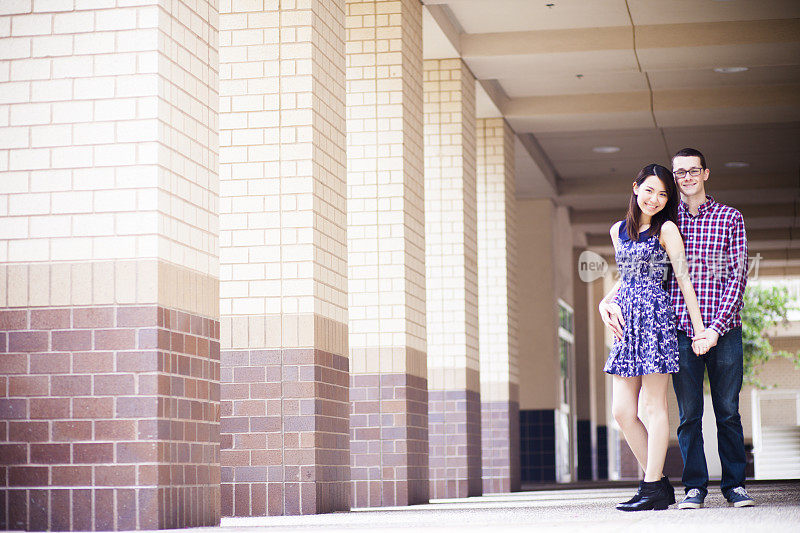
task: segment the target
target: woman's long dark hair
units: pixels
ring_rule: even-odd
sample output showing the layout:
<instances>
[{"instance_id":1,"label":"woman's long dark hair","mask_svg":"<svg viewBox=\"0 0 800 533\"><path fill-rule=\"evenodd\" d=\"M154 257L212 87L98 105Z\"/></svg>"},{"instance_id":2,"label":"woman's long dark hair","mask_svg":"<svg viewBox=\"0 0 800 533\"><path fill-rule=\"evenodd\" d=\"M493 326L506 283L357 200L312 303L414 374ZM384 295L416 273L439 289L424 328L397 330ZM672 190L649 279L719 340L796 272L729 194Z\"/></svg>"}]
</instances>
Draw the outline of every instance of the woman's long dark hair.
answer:
<instances>
[{"instance_id":1,"label":"woman's long dark hair","mask_svg":"<svg viewBox=\"0 0 800 533\"><path fill-rule=\"evenodd\" d=\"M664 166L652 163L641 169L636 178L635 182L639 187L650 176L655 176L663 182L668 196L667 202L664 208L652 217L650 226L645 236L649 237L660 232L662 226L668 219L677 225L677 216L679 201L679 194L672 173ZM626 217L626 230L629 237L635 241L639 238L638 232L640 224L641 210L637 202L637 195L632 193Z\"/></svg>"}]
</instances>

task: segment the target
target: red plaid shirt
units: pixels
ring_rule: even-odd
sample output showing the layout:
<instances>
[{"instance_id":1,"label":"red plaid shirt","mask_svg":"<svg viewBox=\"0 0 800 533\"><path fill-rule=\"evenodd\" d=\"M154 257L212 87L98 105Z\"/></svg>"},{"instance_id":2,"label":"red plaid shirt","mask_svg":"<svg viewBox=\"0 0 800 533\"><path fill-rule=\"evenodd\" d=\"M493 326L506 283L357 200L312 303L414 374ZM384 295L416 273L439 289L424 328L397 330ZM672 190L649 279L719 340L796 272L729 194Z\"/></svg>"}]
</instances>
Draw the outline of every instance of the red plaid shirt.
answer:
<instances>
[{"instance_id":1,"label":"red plaid shirt","mask_svg":"<svg viewBox=\"0 0 800 533\"><path fill-rule=\"evenodd\" d=\"M698 214L694 216L690 213L686 204L682 201L678 210L678 225L684 237L684 242L691 280L698 299L702 319L705 326L717 332L721 336L734 327L741 326L740 312L747 279L747 245L744 221L740 212L732 207L715 202L712 197L707 195L707 201L700 205ZM669 281L669 290L677 315L677 328L693 336L692 325L682 293L673 274Z\"/></svg>"}]
</instances>

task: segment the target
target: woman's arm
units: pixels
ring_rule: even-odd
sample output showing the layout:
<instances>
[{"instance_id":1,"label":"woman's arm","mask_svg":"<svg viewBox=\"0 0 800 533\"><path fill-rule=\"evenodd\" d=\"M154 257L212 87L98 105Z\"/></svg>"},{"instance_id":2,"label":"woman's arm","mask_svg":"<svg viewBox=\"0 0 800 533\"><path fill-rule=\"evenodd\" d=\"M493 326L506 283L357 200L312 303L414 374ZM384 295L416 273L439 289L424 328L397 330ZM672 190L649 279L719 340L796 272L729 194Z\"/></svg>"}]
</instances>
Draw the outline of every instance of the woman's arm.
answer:
<instances>
[{"instance_id":1,"label":"woman's arm","mask_svg":"<svg viewBox=\"0 0 800 533\"><path fill-rule=\"evenodd\" d=\"M668 254L679 287L683 294L694 332L693 337L701 336L705 329L702 319L696 294L690 279L688 266L686 258L684 244L677 226L673 223L668 221L663 224L661 229L660 242ZM706 347L702 352L708 351Z\"/></svg>"},{"instance_id":2,"label":"woman's arm","mask_svg":"<svg viewBox=\"0 0 800 533\"><path fill-rule=\"evenodd\" d=\"M614 300L621 283L619 279L606 296L601 301L599 305L599 310L602 320L606 326L610 328L615 337L619 339L623 337L624 320L619 306ZM615 251L616 251L618 244L619 229L621 222L617 222L611 227L610 232Z\"/></svg>"}]
</instances>

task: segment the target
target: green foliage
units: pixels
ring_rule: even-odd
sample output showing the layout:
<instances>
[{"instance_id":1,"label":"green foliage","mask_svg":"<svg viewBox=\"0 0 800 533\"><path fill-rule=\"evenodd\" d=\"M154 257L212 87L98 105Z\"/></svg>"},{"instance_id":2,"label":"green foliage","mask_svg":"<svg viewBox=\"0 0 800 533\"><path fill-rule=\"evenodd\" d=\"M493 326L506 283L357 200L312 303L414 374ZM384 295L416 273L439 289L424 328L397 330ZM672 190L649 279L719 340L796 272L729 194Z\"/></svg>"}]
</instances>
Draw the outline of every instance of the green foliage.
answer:
<instances>
[{"instance_id":1,"label":"green foliage","mask_svg":"<svg viewBox=\"0 0 800 533\"><path fill-rule=\"evenodd\" d=\"M746 288L741 316L744 359L744 382L764 389L764 386L757 377L758 370L764 363L776 357L785 357L793 361L796 367L800 368L800 351L795 353L774 349L764 331L780 323L786 323L788 311L794 308L788 296L788 290L784 287L764 287L754 284Z\"/></svg>"}]
</instances>

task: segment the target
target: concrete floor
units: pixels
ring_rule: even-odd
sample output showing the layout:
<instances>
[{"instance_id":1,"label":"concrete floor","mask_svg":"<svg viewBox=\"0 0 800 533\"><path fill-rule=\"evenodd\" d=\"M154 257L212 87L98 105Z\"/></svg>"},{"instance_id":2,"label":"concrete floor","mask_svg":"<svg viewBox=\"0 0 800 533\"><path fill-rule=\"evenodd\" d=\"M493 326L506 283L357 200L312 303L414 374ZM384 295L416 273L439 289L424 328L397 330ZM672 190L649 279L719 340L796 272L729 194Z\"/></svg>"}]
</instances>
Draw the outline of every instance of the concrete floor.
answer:
<instances>
[{"instance_id":1,"label":"concrete floor","mask_svg":"<svg viewBox=\"0 0 800 533\"><path fill-rule=\"evenodd\" d=\"M615 503L629 498L634 488L588 488L557 490L540 490L462 499L438 500L426 505L375 509L363 509L323 515L255 518L224 518L221 528L198 528L197 531L236 533L260 532L267 533L306 531L323 532L340 532L379 531L383 533L420 531L469 533L494 531L527 533L543 531L641 532L660 531L675 533L708 532L800 532L800 481L749 484L748 490L758 504L751 508L731 508L714 486L706 500L706 507L699 510L678 510L675 505L665 511L626 513L614 510Z\"/></svg>"}]
</instances>

